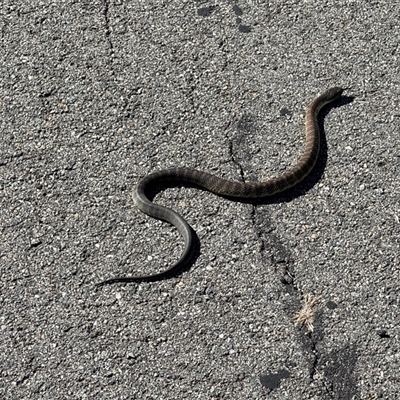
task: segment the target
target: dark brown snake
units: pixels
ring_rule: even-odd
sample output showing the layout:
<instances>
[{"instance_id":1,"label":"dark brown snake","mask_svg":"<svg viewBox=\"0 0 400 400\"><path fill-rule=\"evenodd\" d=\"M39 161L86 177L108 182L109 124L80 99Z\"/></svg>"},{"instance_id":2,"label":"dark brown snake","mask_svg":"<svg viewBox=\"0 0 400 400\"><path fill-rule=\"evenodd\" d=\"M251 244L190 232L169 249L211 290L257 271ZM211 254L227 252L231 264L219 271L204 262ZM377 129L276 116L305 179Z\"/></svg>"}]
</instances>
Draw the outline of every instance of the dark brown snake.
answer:
<instances>
[{"instance_id":1,"label":"dark brown snake","mask_svg":"<svg viewBox=\"0 0 400 400\"><path fill-rule=\"evenodd\" d=\"M245 183L226 180L205 172L190 168L176 168L163 170L152 173L141 180L133 194L133 198L138 209L149 216L157 219L166 221L175 226L183 237L185 245L183 253L178 261L165 271L151 275L112 278L101 282L96 285L109 284L119 282L155 281L172 276L190 261L191 251L193 244L193 232L184 218L172 209L154 203L145 195L150 189L159 185L184 184L195 185L221 196L240 198L256 199L274 195L292 187L304 179L314 167L319 154L320 144L320 135L317 118L320 111L327 104L339 99L345 89L338 87L333 87L312 101L306 110L305 125L306 140L303 154L295 166L280 176L263 182L251 183Z\"/></svg>"}]
</instances>

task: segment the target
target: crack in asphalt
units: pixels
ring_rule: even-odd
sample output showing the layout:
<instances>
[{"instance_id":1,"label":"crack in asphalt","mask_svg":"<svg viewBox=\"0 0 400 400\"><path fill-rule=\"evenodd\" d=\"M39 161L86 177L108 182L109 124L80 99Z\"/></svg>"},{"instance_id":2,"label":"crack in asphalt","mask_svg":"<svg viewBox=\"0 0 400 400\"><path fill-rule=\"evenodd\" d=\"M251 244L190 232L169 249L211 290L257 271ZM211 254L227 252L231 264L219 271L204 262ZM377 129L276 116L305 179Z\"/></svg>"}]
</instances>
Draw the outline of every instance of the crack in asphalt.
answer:
<instances>
[{"instance_id":1,"label":"crack in asphalt","mask_svg":"<svg viewBox=\"0 0 400 400\"><path fill-rule=\"evenodd\" d=\"M275 267L275 273L281 272L280 282L296 297L299 304L304 295L304 293L300 290L296 284L296 280L293 265L287 258L285 255L285 250L280 248L281 247L271 235L271 239L268 244L263 237L263 231L262 226L259 225L257 219L257 205L253 203L250 214L253 228L256 234L259 245L258 251L260 254L263 261L265 260L265 252L268 246L274 248L277 250L276 254L272 253L270 258L271 262ZM321 356L317 346L320 340L319 335L320 334L312 333L307 334L308 340L303 341L306 353L310 354L312 358L311 359L309 371L310 383L315 382L315 377L318 372L318 366L320 362ZM235 156L234 145L234 139L228 138L229 144L228 150L231 161L239 168L240 178L243 182L246 182L245 177L244 168Z\"/></svg>"},{"instance_id":2,"label":"crack in asphalt","mask_svg":"<svg viewBox=\"0 0 400 400\"><path fill-rule=\"evenodd\" d=\"M108 45L109 43L110 50L113 50L113 44L111 38L110 22L109 15L109 4L108 0L102 0L103 6L102 15L103 13L105 24L105 34L107 39Z\"/></svg>"}]
</instances>

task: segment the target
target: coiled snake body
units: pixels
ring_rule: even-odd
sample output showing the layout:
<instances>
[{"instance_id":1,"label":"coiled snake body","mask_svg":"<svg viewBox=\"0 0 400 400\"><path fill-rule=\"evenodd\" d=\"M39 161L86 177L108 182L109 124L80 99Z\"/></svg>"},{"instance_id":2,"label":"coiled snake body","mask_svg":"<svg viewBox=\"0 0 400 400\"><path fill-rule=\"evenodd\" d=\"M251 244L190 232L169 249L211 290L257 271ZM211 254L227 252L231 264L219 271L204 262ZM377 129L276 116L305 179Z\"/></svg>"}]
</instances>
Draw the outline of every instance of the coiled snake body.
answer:
<instances>
[{"instance_id":1,"label":"coiled snake body","mask_svg":"<svg viewBox=\"0 0 400 400\"><path fill-rule=\"evenodd\" d=\"M176 227L184 239L185 247L180 259L165 271L151 275L112 278L99 283L98 285L120 282L155 281L171 276L186 265L190 259L193 242L193 234L190 227L183 217L172 209L156 204L149 200L146 194L149 189L160 184L182 183L195 185L221 196L254 199L270 196L282 192L303 180L313 168L318 158L320 146L320 135L317 118L320 111L324 106L338 99L345 89L335 87L328 90L311 102L306 111L305 124L306 140L303 154L295 166L280 176L263 182L255 183L245 183L226 180L205 172L190 168L176 168L163 170L149 174L140 181L133 194L134 201L138 209L151 217L169 222Z\"/></svg>"}]
</instances>

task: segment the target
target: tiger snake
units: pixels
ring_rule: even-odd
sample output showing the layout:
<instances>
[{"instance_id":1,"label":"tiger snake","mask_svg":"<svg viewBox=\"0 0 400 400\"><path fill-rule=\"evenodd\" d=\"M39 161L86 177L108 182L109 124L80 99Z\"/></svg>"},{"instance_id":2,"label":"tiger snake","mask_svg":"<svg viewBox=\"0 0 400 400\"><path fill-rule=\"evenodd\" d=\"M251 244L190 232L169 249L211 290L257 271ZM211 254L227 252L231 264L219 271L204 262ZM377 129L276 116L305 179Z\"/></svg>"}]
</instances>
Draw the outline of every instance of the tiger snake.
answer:
<instances>
[{"instance_id":1,"label":"tiger snake","mask_svg":"<svg viewBox=\"0 0 400 400\"><path fill-rule=\"evenodd\" d=\"M169 268L161 272L149 275L124 277L117 277L105 280L96 285L101 285L122 282L157 281L172 276L190 262L194 238L194 234L191 228L183 217L172 209L152 202L147 195L149 190L160 185L172 185L184 184L199 187L220 196L241 199L255 199L264 198L285 191L302 181L311 171L315 165L318 158L320 147L320 135L318 123L318 114L324 106L340 98L345 89L338 87L334 87L329 89L310 103L306 110L305 123L305 148L302 155L296 165L278 177L261 182L254 182L248 183L232 181L218 177L209 173L186 167L166 169L151 173L140 180L133 194L133 199L137 208L144 213L153 218L166 221L175 226L183 238L185 244L183 252L179 260Z\"/></svg>"}]
</instances>

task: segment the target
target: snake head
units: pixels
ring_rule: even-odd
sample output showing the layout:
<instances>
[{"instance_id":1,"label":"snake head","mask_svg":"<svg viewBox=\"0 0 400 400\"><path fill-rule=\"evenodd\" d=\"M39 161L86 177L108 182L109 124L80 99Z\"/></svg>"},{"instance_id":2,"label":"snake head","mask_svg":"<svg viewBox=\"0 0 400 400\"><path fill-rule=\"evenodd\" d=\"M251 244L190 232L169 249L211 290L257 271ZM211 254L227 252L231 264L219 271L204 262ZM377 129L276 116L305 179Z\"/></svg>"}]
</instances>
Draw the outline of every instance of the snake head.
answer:
<instances>
[{"instance_id":1,"label":"snake head","mask_svg":"<svg viewBox=\"0 0 400 400\"><path fill-rule=\"evenodd\" d=\"M335 100L338 99L347 88L335 87L329 89L324 93L324 97L325 97L327 102L330 102Z\"/></svg>"}]
</instances>

